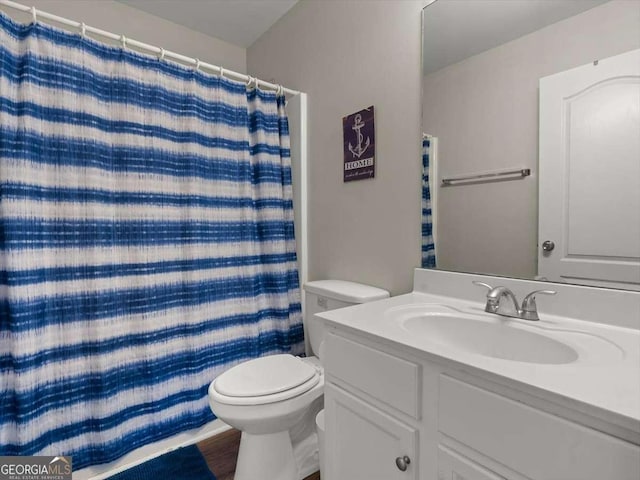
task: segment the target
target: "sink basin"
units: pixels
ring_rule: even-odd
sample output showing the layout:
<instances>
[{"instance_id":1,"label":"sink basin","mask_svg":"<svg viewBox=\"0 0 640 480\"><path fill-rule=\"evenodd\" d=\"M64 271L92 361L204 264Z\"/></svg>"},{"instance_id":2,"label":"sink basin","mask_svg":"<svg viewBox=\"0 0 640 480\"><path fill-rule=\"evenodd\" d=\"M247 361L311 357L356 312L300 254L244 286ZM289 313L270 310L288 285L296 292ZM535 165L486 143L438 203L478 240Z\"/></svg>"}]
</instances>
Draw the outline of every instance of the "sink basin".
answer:
<instances>
[{"instance_id":1,"label":"sink basin","mask_svg":"<svg viewBox=\"0 0 640 480\"><path fill-rule=\"evenodd\" d=\"M423 313L406 316L400 319L401 327L413 334L423 336L433 342L453 348L480 355L507 360L540 364L566 364L578 360L578 353L571 347L559 341L523 328L510 325L509 321L499 318L485 319L479 316L467 317L456 314L434 313Z\"/></svg>"}]
</instances>

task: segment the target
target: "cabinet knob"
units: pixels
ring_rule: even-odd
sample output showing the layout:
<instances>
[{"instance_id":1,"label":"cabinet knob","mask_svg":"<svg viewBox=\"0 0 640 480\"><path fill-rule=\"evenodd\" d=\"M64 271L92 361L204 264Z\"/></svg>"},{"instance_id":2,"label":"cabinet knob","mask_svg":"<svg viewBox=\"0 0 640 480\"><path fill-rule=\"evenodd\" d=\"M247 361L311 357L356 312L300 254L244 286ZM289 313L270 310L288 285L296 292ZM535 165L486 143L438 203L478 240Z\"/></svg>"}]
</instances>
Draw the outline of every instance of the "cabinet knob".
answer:
<instances>
[{"instance_id":1,"label":"cabinet knob","mask_svg":"<svg viewBox=\"0 0 640 480\"><path fill-rule=\"evenodd\" d=\"M405 456L396 458L395 461L397 468L401 471L406 471L408 467L408 466L411 462L409 457L405 455Z\"/></svg>"}]
</instances>

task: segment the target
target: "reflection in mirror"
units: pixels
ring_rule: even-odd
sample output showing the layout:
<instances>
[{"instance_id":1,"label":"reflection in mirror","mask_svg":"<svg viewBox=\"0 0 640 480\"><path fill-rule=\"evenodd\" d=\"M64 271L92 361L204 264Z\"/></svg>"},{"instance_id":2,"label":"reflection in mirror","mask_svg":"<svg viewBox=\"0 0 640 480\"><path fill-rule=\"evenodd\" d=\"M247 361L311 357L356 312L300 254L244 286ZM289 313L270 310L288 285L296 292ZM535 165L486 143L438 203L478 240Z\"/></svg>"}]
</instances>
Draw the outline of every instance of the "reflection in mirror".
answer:
<instances>
[{"instance_id":1,"label":"reflection in mirror","mask_svg":"<svg viewBox=\"0 0 640 480\"><path fill-rule=\"evenodd\" d=\"M425 7L423 14L423 199L423 258L442 269L640 290L640 2L636 0L508 0L438 0Z\"/></svg>"}]
</instances>

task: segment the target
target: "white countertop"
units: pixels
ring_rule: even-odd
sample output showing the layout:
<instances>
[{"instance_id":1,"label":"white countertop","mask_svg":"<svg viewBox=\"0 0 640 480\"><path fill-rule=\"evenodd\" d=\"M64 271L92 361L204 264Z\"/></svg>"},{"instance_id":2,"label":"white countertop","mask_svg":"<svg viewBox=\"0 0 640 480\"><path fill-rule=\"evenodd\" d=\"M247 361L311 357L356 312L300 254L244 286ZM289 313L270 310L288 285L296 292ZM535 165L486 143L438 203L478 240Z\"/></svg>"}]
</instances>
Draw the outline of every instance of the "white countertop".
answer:
<instances>
[{"instance_id":1,"label":"white countertop","mask_svg":"<svg viewBox=\"0 0 640 480\"><path fill-rule=\"evenodd\" d=\"M383 300L317 314L328 322L328 327L335 326L355 332L360 332L408 350L415 355L423 355L469 367L475 372L486 372L514 382L518 385L533 389L539 394L571 401L573 407L581 412L640 434L640 330L583 321L541 313L541 321L535 322L507 318L485 313L483 301L472 302L450 297L415 292ZM417 311L444 308L451 307L471 315L488 315L519 329L528 330L557 340L573 348L580 355L575 362L563 364L539 364L500 359L476 354L450 347L404 329L393 313L406 309Z\"/></svg>"}]
</instances>

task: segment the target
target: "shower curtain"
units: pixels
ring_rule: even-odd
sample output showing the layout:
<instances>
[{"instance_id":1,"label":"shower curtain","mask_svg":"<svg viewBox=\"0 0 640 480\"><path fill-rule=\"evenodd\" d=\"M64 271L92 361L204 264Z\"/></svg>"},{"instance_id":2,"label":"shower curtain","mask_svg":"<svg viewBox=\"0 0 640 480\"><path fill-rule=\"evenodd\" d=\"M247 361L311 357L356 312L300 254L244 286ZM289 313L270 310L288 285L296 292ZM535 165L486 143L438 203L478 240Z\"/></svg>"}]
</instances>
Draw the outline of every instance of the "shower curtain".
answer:
<instances>
[{"instance_id":1,"label":"shower curtain","mask_svg":"<svg viewBox=\"0 0 640 480\"><path fill-rule=\"evenodd\" d=\"M433 236L432 212L430 186L430 153L431 141L429 137L423 137L422 144L422 226L421 230L422 234L421 251L422 259L421 264L422 268L436 268L435 246Z\"/></svg>"},{"instance_id":2,"label":"shower curtain","mask_svg":"<svg viewBox=\"0 0 640 480\"><path fill-rule=\"evenodd\" d=\"M111 461L139 446L203 424L213 419L207 400L207 385L221 372L242 360L275 353L304 351L295 244L288 125L282 97L161 60L113 47L44 25L20 25L0 13L0 447L0 455L73 455L74 469Z\"/></svg>"}]
</instances>

